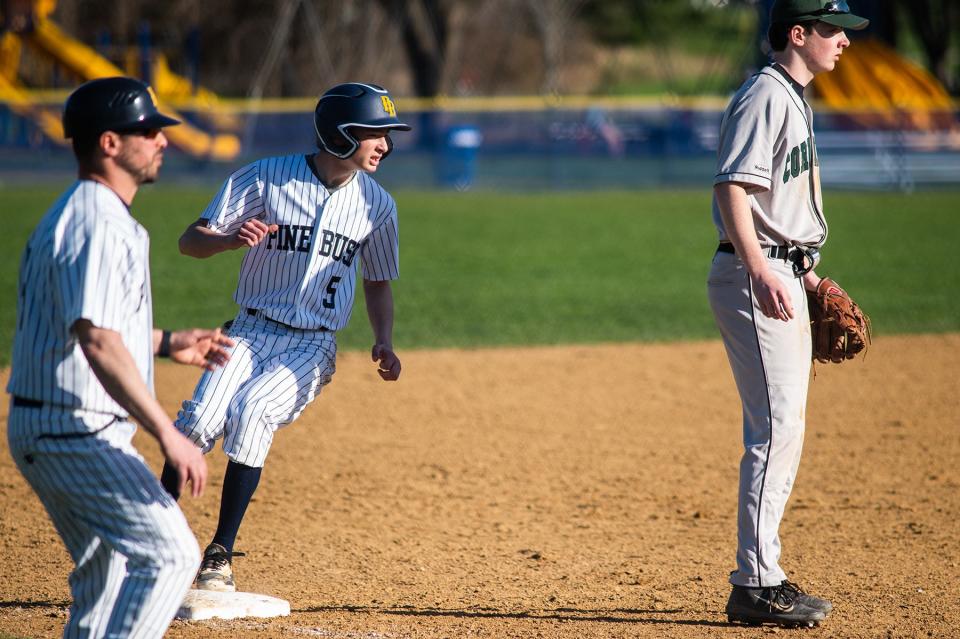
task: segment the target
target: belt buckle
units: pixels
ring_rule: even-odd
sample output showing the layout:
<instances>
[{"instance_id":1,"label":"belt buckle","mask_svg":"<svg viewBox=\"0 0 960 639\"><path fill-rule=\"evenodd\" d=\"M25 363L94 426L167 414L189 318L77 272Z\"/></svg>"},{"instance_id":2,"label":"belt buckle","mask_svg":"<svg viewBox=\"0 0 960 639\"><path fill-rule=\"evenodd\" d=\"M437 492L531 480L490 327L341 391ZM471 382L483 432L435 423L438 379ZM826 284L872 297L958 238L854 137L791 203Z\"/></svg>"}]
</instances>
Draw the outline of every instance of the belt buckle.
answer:
<instances>
[{"instance_id":1,"label":"belt buckle","mask_svg":"<svg viewBox=\"0 0 960 639\"><path fill-rule=\"evenodd\" d=\"M788 254L788 258L792 264L792 269L795 277L800 277L812 270L817 266L820 260L820 253L818 248L799 245L794 247Z\"/></svg>"}]
</instances>

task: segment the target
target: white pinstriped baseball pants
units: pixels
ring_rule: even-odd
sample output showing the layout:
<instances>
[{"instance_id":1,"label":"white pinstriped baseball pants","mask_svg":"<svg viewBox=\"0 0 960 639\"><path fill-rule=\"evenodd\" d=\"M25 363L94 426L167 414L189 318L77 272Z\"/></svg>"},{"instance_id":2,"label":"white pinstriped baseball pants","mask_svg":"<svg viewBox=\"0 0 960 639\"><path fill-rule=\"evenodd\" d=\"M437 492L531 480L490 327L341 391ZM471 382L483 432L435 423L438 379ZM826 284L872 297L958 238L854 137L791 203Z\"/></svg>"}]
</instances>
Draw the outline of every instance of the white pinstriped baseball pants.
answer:
<instances>
[{"instance_id":1,"label":"white pinstriped baseball pants","mask_svg":"<svg viewBox=\"0 0 960 639\"><path fill-rule=\"evenodd\" d=\"M212 449L217 439L223 437L223 450L232 461L251 467L263 467L277 429L293 422L331 379L335 371L336 341L334 332L292 330L265 319L248 315L242 308L228 332L235 342L230 359L223 367L203 373L191 400L183 402L176 424L177 428L206 453Z\"/></svg>"},{"instance_id":2,"label":"white pinstriped baseball pants","mask_svg":"<svg viewBox=\"0 0 960 639\"><path fill-rule=\"evenodd\" d=\"M806 295L801 279L794 277L790 262L768 258L769 267L789 286L795 317L787 322L765 317L757 305L746 269L737 256L719 252L714 257L708 281L708 298L723 340L742 403L744 453L740 463L737 570L731 574L730 583L741 586L766 587L780 584L787 576L779 564L781 550L779 526L796 477L801 456L805 427L805 412L811 362L811 339Z\"/></svg>"},{"instance_id":3,"label":"white pinstriped baseball pants","mask_svg":"<svg viewBox=\"0 0 960 639\"><path fill-rule=\"evenodd\" d=\"M182 512L130 443L136 427L129 421L117 421L96 434L70 438L51 438L42 436L44 422L80 420L79 413L11 406L8 423L9 448L18 468L39 497L76 566L69 578L73 600L63 638L68 639L150 639L163 637L199 568L200 554L197 543Z\"/></svg>"}]
</instances>

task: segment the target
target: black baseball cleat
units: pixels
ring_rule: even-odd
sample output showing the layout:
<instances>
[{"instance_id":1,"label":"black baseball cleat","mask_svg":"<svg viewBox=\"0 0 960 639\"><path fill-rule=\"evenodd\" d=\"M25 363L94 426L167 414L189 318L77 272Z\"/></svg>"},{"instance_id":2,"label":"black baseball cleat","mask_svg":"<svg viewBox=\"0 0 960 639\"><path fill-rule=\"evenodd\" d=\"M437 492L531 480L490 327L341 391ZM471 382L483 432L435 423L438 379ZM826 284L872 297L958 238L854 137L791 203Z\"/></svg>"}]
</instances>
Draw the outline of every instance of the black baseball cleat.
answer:
<instances>
[{"instance_id":1,"label":"black baseball cleat","mask_svg":"<svg viewBox=\"0 0 960 639\"><path fill-rule=\"evenodd\" d=\"M812 607L803 601L799 589L785 587L781 584L776 586L757 588L734 586L726 606L726 612L729 622L756 626L764 624L773 624L784 627L815 627L826 617L826 613Z\"/></svg>"},{"instance_id":2,"label":"black baseball cleat","mask_svg":"<svg viewBox=\"0 0 960 639\"><path fill-rule=\"evenodd\" d=\"M820 611L827 615L832 611L833 607L830 601L810 594L805 592L799 585L785 579L781 584L782 587L796 592L799 596L799 600L807 606Z\"/></svg>"}]
</instances>

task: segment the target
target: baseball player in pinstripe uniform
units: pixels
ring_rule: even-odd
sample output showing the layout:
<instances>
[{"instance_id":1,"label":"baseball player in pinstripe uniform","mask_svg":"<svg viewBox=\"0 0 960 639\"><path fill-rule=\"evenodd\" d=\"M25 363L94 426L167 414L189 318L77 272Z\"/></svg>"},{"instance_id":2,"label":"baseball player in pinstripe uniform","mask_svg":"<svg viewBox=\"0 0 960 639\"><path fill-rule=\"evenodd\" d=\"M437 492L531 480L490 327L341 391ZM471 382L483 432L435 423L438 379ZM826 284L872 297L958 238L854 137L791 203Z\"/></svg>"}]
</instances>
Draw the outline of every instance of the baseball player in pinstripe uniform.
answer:
<instances>
[{"instance_id":1,"label":"baseball player in pinstripe uniform","mask_svg":"<svg viewBox=\"0 0 960 639\"><path fill-rule=\"evenodd\" d=\"M63 637L162 637L182 600L201 556L184 516L131 444L135 418L158 441L180 489L189 481L196 497L206 481L206 463L191 442L176 430L153 396L153 356L158 353L207 368L225 362L230 341L219 330L170 332L153 329L147 234L128 210L140 184L155 180L167 142L161 128L178 122L158 113L147 85L129 78L108 78L85 83L68 98L64 112L64 134L72 139L80 177L47 212L29 239L20 264L17 324L9 391L12 396L8 424L9 447L16 464L45 507L76 565L69 578L73 599Z\"/></svg>"},{"instance_id":2,"label":"baseball player in pinstripe uniform","mask_svg":"<svg viewBox=\"0 0 960 639\"><path fill-rule=\"evenodd\" d=\"M402 367L392 345L393 303L390 281L399 277L397 209L394 200L370 176L392 149L390 131L411 129L398 119L394 103L386 90L372 84L348 83L333 87L319 99L314 115L318 153L262 159L231 174L199 219L185 231L179 243L182 253L201 258L232 249L246 249L234 298L240 308L229 330L236 343L227 366L202 376L191 400L185 402L175 425L206 453L220 437L228 459L217 530L206 549L197 579L198 589L235 591L231 558L239 526L256 487L277 429L292 423L331 379L335 369L336 331L347 325L352 311L358 266L362 267L365 301L374 336L372 355L384 380L397 380ZM170 470L165 469L164 484L176 496Z\"/></svg>"},{"instance_id":3,"label":"baseball player in pinstripe uniform","mask_svg":"<svg viewBox=\"0 0 960 639\"><path fill-rule=\"evenodd\" d=\"M805 290L815 290L820 280L813 271L828 233L820 196L819 164L812 127L813 114L804 97L804 88L817 74L832 70L849 42L843 29L863 29L869 21L851 14L845 0L776 0L772 7L769 35L774 61L744 83L732 99L721 121L712 215L721 239L708 279L709 300L725 346L742 403L744 453L740 465L737 568L730 576L733 587L726 609L729 620L751 624L816 625L833 609L829 601L808 594L788 579L780 564L779 525L798 470L805 427L805 412L811 357L811 339Z\"/></svg>"}]
</instances>

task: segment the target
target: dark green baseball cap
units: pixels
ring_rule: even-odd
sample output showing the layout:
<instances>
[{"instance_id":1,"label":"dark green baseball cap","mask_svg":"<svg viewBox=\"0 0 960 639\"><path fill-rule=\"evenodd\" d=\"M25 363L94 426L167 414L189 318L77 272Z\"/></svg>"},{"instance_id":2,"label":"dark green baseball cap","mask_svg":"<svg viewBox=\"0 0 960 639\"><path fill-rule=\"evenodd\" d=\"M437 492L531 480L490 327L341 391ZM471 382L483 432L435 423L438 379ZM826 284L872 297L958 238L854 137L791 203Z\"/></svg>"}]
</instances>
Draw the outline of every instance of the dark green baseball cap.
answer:
<instances>
[{"instance_id":1,"label":"dark green baseball cap","mask_svg":"<svg viewBox=\"0 0 960 639\"><path fill-rule=\"evenodd\" d=\"M816 20L846 29L861 30L868 26L869 20L851 13L850 8L846 0L775 0L771 10L770 19L771 23L796 23Z\"/></svg>"}]
</instances>

